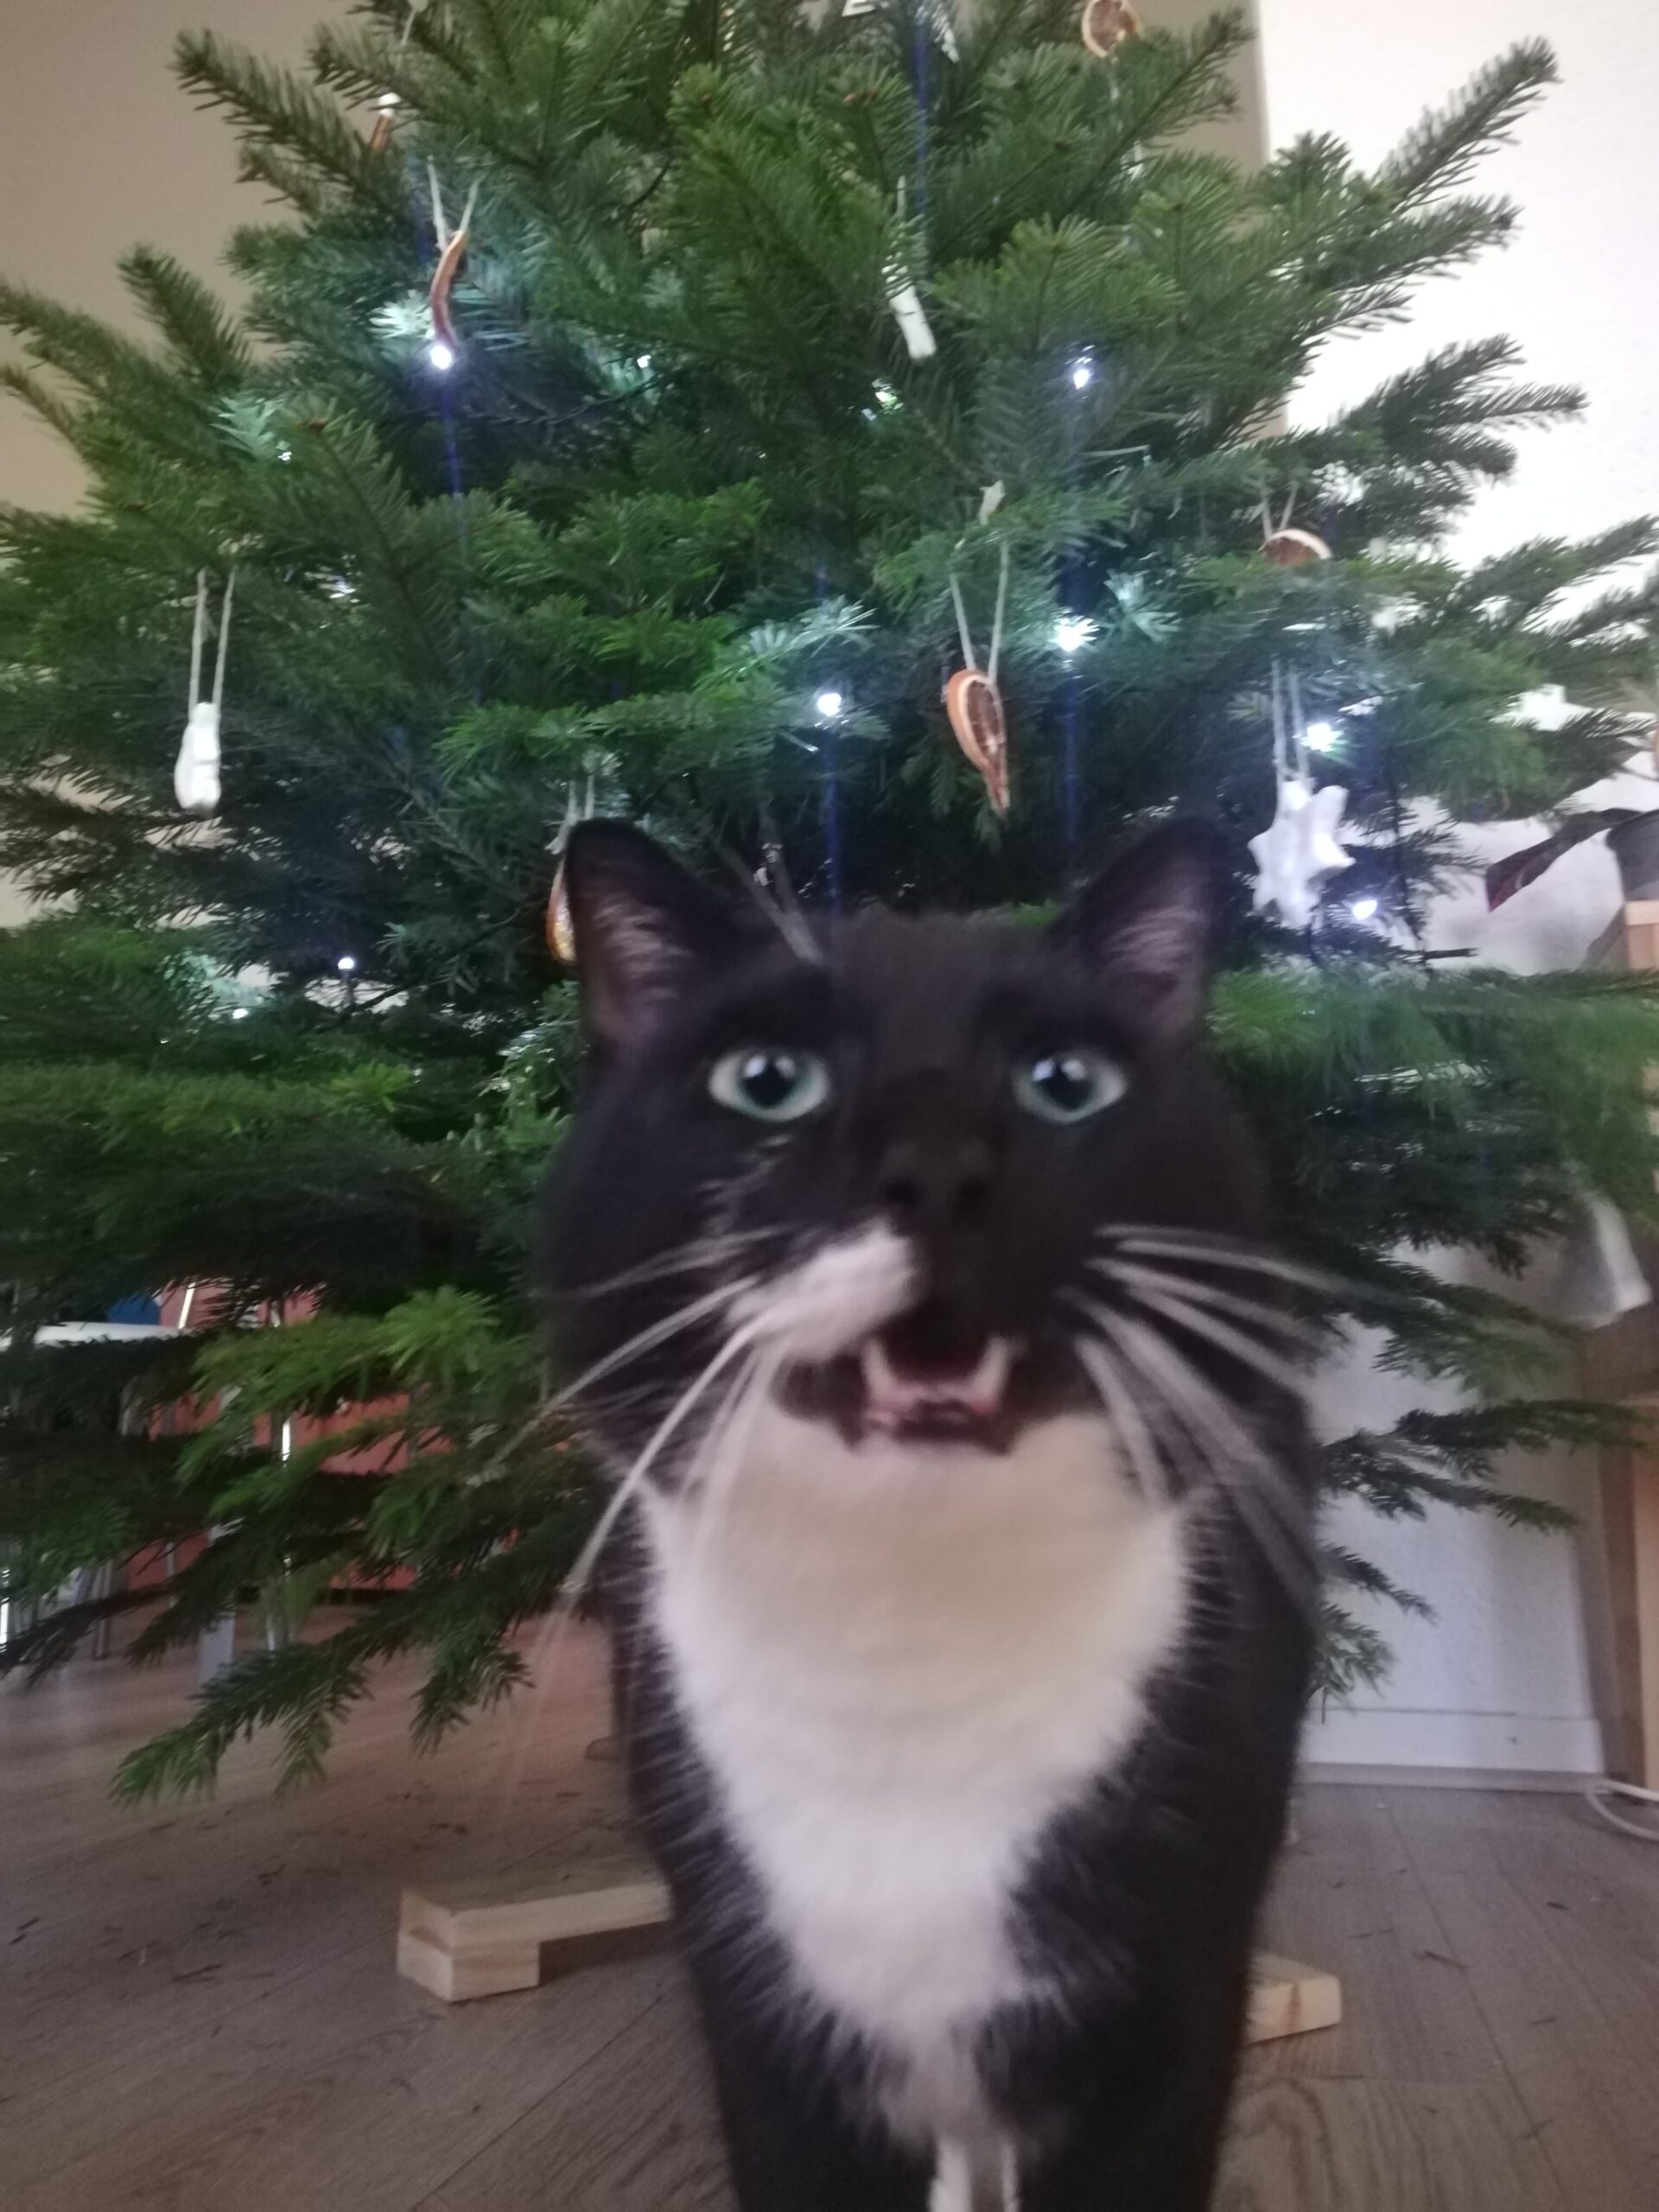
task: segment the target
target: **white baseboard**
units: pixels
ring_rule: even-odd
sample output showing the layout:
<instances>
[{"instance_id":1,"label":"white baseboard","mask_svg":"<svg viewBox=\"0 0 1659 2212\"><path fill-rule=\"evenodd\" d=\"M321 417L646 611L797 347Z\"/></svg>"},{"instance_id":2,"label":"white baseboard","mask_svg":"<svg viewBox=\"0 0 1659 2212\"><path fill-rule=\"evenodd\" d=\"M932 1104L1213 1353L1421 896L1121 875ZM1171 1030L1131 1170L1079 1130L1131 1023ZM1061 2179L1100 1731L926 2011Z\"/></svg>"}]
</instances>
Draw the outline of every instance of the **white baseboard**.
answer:
<instances>
[{"instance_id":1,"label":"white baseboard","mask_svg":"<svg viewBox=\"0 0 1659 2212\"><path fill-rule=\"evenodd\" d=\"M1452 1789L1494 1794L1547 1794L1580 1796L1586 1783L1584 1775L1516 1769L1476 1769L1421 1766L1371 1766L1360 1764L1313 1761L1304 1764L1299 1773L1299 1783L1315 1787Z\"/></svg>"},{"instance_id":2,"label":"white baseboard","mask_svg":"<svg viewBox=\"0 0 1659 2212\"><path fill-rule=\"evenodd\" d=\"M1304 1737L1303 1760L1319 1767L1449 1769L1469 1774L1516 1772L1558 1776L1597 1775L1605 1770L1601 1729L1592 1717L1331 1707L1312 1715Z\"/></svg>"}]
</instances>

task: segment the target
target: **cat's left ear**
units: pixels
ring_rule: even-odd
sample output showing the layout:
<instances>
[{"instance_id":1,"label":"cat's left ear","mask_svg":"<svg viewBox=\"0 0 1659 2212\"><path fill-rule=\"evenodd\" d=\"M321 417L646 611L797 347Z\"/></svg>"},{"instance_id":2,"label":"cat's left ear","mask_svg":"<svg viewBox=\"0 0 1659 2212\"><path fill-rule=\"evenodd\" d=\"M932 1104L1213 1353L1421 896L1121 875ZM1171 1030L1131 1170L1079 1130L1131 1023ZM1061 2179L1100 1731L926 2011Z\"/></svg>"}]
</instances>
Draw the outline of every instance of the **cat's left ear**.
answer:
<instances>
[{"instance_id":1,"label":"cat's left ear","mask_svg":"<svg viewBox=\"0 0 1659 2212\"><path fill-rule=\"evenodd\" d=\"M1159 1043L1174 1042L1195 1031L1204 1007L1221 906L1227 884L1226 842L1218 830L1197 818L1177 818L1138 838L1080 891L1052 926L1055 940L1084 958L1142 1032Z\"/></svg>"},{"instance_id":2,"label":"cat's left ear","mask_svg":"<svg viewBox=\"0 0 1659 2212\"><path fill-rule=\"evenodd\" d=\"M586 1022L594 1043L605 1052L623 1048L645 1033L674 1002L741 948L744 935L737 918L721 899L642 831L626 823L592 819L573 828L563 855L564 881Z\"/></svg>"}]
</instances>

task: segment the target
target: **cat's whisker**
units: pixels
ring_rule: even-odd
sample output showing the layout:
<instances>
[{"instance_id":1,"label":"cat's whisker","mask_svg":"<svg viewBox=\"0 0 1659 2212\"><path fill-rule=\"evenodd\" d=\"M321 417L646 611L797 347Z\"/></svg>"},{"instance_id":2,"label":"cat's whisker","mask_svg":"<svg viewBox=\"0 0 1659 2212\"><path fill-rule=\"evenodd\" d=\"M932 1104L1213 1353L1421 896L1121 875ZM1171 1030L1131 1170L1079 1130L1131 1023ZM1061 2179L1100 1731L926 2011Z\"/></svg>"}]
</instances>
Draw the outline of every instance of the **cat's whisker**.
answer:
<instances>
[{"instance_id":1,"label":"cat's whisker","mask_svg":"<svg viewBox=\"0 0 1659 2212\"><path fill-rule=\"evenodd\" d=\"M720 1404L696 1451L683 1477L688 1489L706 1488L710 1478L701 1471L711 1465L717 1478L723 1465L733 1468L727 1484L734 1478L745 1448L736 1432L741 1421L747 1437L763 1391L769 1391L782 1357L751 1351ZM613 1501L609 1514L613 1529L600 1528L590 1541L591 1561L585 1553L567 1580L566 1589L579 1573L589 1574L626 1504L622 1491L643 1478L645 1468L637 1462ZM561 1633L572 1617L581 1593L579 1589L556 1608L555 1619Z\"/></svg>"},{"instance_id":2,"label":"cat's whisker","mask_svg":"<svg viewBox=\"0 0 1659 2212\"><path fill-rule=\"evenodd\" d=\"M1303 1288L1339 1297L1363 1295L1370 1299L1386 1298L1387 1293L1243 1243L1190 1232L1151 1227L1143 1229L1115 1225L1101 1232L1099 1241L1115 1249L1139 1256L1173 1259L1190 1266L1206 1265L1223 1270L1255 1271Z\"/></svg>"},{"instance_id":3,"label":"cat's whisker","mask_svg":"<svg viewBox=\"0 0 1659 2212\"><path fill-rule=\"evenodd\" d=\"M572 1284L558 1294L564 1298L595 1298L671 1275L695 1272L717 1265L766 1238L779 1238L785 1233L775 1225L767 1224L744 1230L731 1230L703 1236L639 1265L594 1281Z\"/></svg>"},{"instance_id":4,"label":"cat's whisker","mask_svg":"<svg viewBox=\"0 0 1659 2212\"><path fill-rule=\"evenodd\" d=\"M700 1439L681 1471L678 1486L686 1495L700 1490L709 1478L709 1471L718 1464L739 1408L762 1360L760 1352L751 1350L724 1391Z\"/></svg>"},{"instance_id":5,"label":"cat's whisker","mask_svg":"<svg viewBox=\"0 0 1659 2212\"><path fill-rule=\"evenodd\" d=\"M1170 1489L1161 1456L1129 1385L1109 1351L1097 1339L1076 1333L1071 1338L1071 1349L1093 1387L1121 1440L1131 1468L1145 1496L1159 1505L1169 1503Z\"/></svg>"},{"instance_id":6,"label":"cat's whisker","mask_svg":"<svg viewBox=\"0 0 1659 2212\"><path fill-rule=\"evenodd\" d=\"M774 1351L768 1355L757 1355L744 1370L736 1390L726 1403L728 1415L712 1449L699 1457L708 1464L698 1486L696 1521L691 1547L693 1559L700 1561L705 1555L747 1466L754 1427L786 1360L784 1353Z\"/></svg>"},{"instance_id":7,"label":"cat's whisker","mask_svg":"<svg viewBox=\"0 0 1659 2212\"><path fill-rule=\"evenodd\" d=\"M1127 1316L1115 1317L1168 1379L1165 1390L1179 1414L1197 1416L1224 1457L1217 1471L1225 1476L1232 1471L1234 1454L1252 1471L1254 1488L1271 1508L1277 1523L1312 1560L1302 1509L1275 1460L1234 1408L1179 1349L1147 1325Z\"/></svg>"},{"instance_id":8,"label":"cat's whisker","mask_svg":"<svg viewBox=\"0 0 1659 2212\"><path fill-rule=\"evenodd\" d=\"M1314 1334L1306 1322L1279 1309L1224 1290L1200 1279L1111 1257L1084 1262L1085 1268L1134 1289L1141 1287L1173 1295L1233 1316L1261 1329L1311 1346Z\"/></svg>"},{"instance_id":9,"label":"cat's whisker","mask_svg":"<svg viewBox=\"0 0 1659 2212\"><path fill-rule=\"evenodd\" d=\"M751 1349L721 1395L702 1433L679 1471L678 1488L687 1496L699 1495L709 1482L711 1471L717 1471L727 1451L737 1413L743 1403L762 1356Z\"/></svg>"},{"instance_id":10,"label":"cat's whisker","mask_svg":"<svg viewBox=\"0 0 1659 2212\"><path fill-rule=\"evenodd\" d=\"M1296 1367L1239 1329L1185 1298L1142 1286L1135 1294L1140 1306L1163 1316L1175 1325L1209 1341L1230 1357L1294 1395L1306 1394L1311 1380L1306 1370Z\"/></svg>"},{"instance_id":11,"label":"cat's whisker","mask_svg":"<svg viewBox=\"0 0 1659 2212\"><path fill-rule=\"evenodd\" d=\"M681 1394L628 1469L561 1589L562 1604L574 1607L587 1588L598 1558L665 1446L716 1378L765 1332L766 1317L759 1317L734 1330L720 1350Z\"/></svg>"},{"instance_id":12,"label":"cat's whisker","mask_svg":"<svg viewBox=\"0 0 1659 2212\"><path fill-rule=\"evenodd\" d=\"M1249 1535L1269 1570L1299 1611L1312 1618L1317 1601L1317 1563L1300 1527L1292 1524L1287 1509L1272 1494L1264 1495L1260 1467L1255 1482L1245 1467L1198 1438L1200 1461L1213 1479L1205 1486L1211 1499L1232 1514Z\"/></svg>"},{"instance_id":13,"label":"cat's whisker","mask_svg":"<svg viewBox=\"0 0 1659 2212\"><path fill-rule=\"evenodd\" d=\"M583 1396L595 1382L695 1325L757 1287L760 1278L749 1275L722 1284L625 1340L592 1364L554 1396L547 1411L556 1410Z\"/></svg>"},{"instance_id":14,"label":"cat's whisker","mask_svg":"<svg viewBox=\"0 0 1659 2212\"><path fill-rule=\"evenodd\" d=\"M635 1410L649 1411L653 1404L663 1407L672 1398L674 1382L659 1377L652 1379L622 1378L584 1395L582 1408L582 1423L586 1429L596 1429L601 1417L613 1420L616 1415Z\"/></svg>"},{"instance_id":15,"label":"cat's whisker","mask_svg":"<svg viewBox=\"0 0 1659 2212\"><path fill-rule=\"evenodd\" d=\"M1246 1256L1259 1256L1275 1259L1283 1256L1276 1248L1245 1234L1221 1229L1195 1226L1166 1221L1114 1218L1102 1223L1095 1232L1100 1238L1115 1240L1148 1237Z\"/></svg>"},{"instance_id":16,"label":"cat's whisker","mask_svg":"<svg viewBox=\"0 0 1659 2212\"><path fill-rule=\"evenodd\" d=\"M1229 1403L1185 1357L1146 1324L1074 1294L1071 1301L1117 1347L1128 1368L1142 1376L1186 1433L1202 1462L1228 1494L1287 1592L1304 1608L1311 1605L1315 1578L1313 1563L1297 1506L1268 1454ZM1266 1522L1252 1509L1257 1501L1268 1510Z\"/></svg>"},{"instance_id":17,"label":"cat's whisker","mask_svg":"<svg viewBox=\"0 0 1659 2212\"><path fill-rule=\"evenodd\" d=\"M553 1394L499 1446L488 1471L498 1471L551 1420L591 1390L593 1384L692 1327L756 1287L760 1278L750 1274L723 1284L643 1330L610 1351L569 1382Z\"/></svg>"}]
</instances>

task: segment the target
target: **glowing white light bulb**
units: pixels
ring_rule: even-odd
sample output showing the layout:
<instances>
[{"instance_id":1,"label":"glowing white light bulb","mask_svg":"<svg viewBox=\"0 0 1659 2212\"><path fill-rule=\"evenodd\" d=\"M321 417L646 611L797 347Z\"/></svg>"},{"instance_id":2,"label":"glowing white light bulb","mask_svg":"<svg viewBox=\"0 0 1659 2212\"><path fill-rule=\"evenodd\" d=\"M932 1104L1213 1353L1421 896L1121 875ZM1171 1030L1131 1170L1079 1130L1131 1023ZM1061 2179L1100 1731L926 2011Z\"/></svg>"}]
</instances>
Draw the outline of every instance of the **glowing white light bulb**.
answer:
<instances>
[{"instance_id":1,"label":"glowing white light bulb","mask_svg":"<svg viewBox=\"0 0 1659 2212\"><path fill-rule=\"evenodd\" d=\"M1306 741L1310 750L1322 753L1331 753L1337 747L1341 734L1337 725L1328 721L1319 721L1309 724L1306 730Z\"/></svg>"},{"instance_id":2,"label":"glowing white light bulb","mask_svg":"<svg viewBox=\"0 0 1659 2212\"><path fill-rule=\"evenodd\" d=\"M1095 373L1094 364L1089 356L1084 354L1072 362L1070 372L1071 380L1076 391L1083 391L1092 382Z\"/></svg>"},{"instance_id":3,"label":"glowing white light bulb","mask_svg":"<svg viewBox=\"0 0 1659 2212\"><path fill-rule=\"evenodd\" d=\"M389 112L395 110L402 105L400 94L388 90L378 96L374 104L378 110Z\"/></svg>"},{"instance_id":4,"label":"glowing white light bulb","mask_svg":"<svg viewBox=\"0 0 1659 2212\"><path fill-rule=\"evenodd\" d=\"M817 695L815 702L816 710L820 718L828 721L838 717L842 711L844 703L843 696L839 690L826 689Z\"/></svg>"},{"instance_id":5,"label":"glowing white light bulb","mask_svg":"<svg viewBox=\"0 0 1659 2212\"><path fill-rule=\"evenodd\" d=\"M251 1009L243 1005L232 1008L230 1018L233 1020L244 1020L250 1018Z\"/></svg>"},{"instance_id":6,"label":"glowing white light bulb","mask_svg":"<svg viewBox=\"0 0 1659 2212\"><path fill-rule=\"evenodd\" d=\"M649 353L643 353L635 359L635 365L640 371L647 371L652 367L652 356Z\"/></svg>"},{"instance_id":7,"label":"glowing white light bulb","mask_svg":"<svg viewBox=\"0 0 1659 2212\"><path fill-rule=\"evenodd\" d=\"M337 970L342 974L348 975L354 973L359 964L356 957L349 953L343 953L336 959Z\"/></svg>"},{"instance_id":8,"label":"glowing white light bulb","mask_svg":"<svg viewBox=\"0 0 1659 2212\"><path fill-rule=\"evenodd\" d=\"M1054 642L1061 652L1068 656L1077 652L1093 637L1096 626L1090 618L1065 614L1057 620L1054 630Z\"/></svg>"},{"instance_id":9,"label":"glowing white light bulb","mask_svg":"<svg viewBox=\"0 0 1659 2212\"><path fill-rule=\"evenodd\" d=\"M435 338L426 347L426 359L429 365L438 373L447 373L454 367L456 359L455 351L446 340Z\"/></svg>"},{"instance_id":10,"label":"glowing white light bulb","mask_svg":"<svg viewBox=\"0 0 1659 2212\"><path fill-rule=\"evenodd\" d=\"M1379 901L1376 897L1368 895L1355 899L1350 904L1350 912L1356 922L1367 922L1374 918L1379 911Z\"/></svg>"}]
</instances>

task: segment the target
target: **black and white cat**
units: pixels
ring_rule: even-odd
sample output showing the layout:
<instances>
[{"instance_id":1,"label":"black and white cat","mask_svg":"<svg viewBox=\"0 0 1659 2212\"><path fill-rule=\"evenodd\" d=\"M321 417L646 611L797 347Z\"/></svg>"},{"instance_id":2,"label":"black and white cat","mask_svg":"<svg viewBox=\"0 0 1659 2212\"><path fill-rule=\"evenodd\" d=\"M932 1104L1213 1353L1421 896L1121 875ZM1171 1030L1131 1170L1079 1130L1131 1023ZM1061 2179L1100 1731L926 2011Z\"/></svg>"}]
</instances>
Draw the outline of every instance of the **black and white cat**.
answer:
<instances>
[{"instance_id":1,"label":"black and white cat","mask_svg":"<svg viewBox=\"0 0 1659 2212\"><path fill-rule=\"evenodd\" d=\"M1280 1836L1310 1655L1312 1490L1279 1267L1264 1245L1262 1181L1248 1139L1196 1049L1221 870L1211 832L1179 823L1155 832L1088 887L1052 928L871 912L833 923L735 911L634 830L594 823L575 832L565 874L596 1067L554 1176L547 1253L559 1343L617 1478L613 1583L632 1789L674 1896L707 2021L740 2206L755 2212L1197 2212L1208 2202L1240 2045L1254 1921Z\"/></svg>"}]
</instances>

